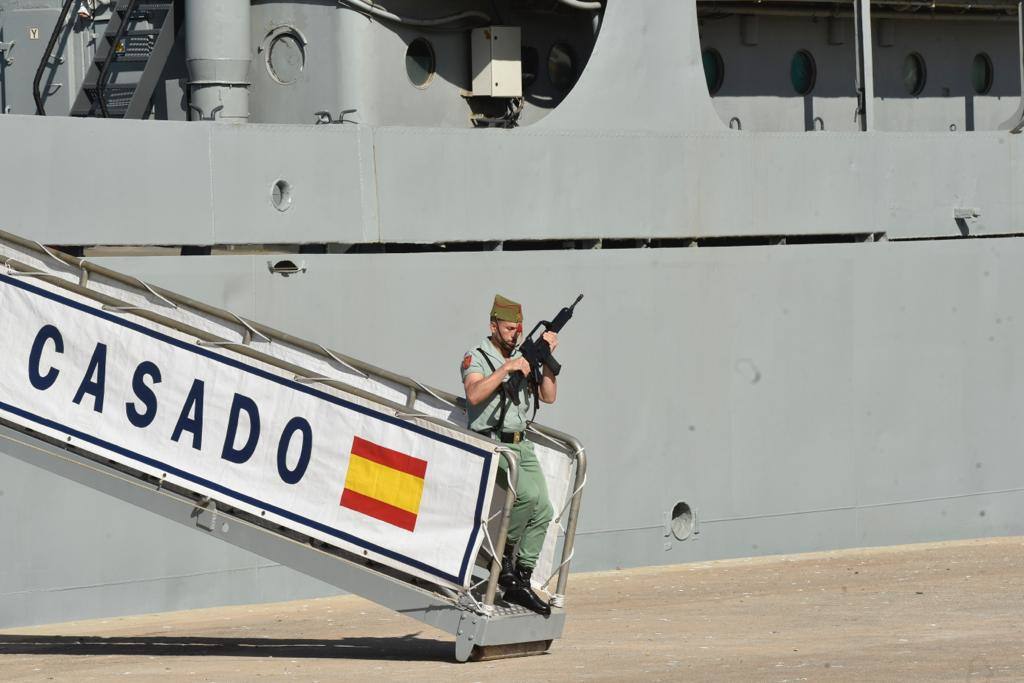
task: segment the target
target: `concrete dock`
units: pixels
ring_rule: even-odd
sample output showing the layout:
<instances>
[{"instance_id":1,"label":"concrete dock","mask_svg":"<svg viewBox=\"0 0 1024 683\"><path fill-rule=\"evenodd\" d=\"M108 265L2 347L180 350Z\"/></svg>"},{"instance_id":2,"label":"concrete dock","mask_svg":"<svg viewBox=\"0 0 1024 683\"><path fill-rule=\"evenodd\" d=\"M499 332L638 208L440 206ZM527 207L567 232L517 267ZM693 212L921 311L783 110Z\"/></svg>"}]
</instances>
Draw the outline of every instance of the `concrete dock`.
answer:
<instances>
[{"instance_id":1,"label":"concrete dock","mask_svg":"<svg viewBox=\"0 0 1024 683\"><path fill-rule=\"evenodd\" d=\"M1024 536L721 561L577 575L570 580L568 630L545 656L461 665L452 662L453 644L447 636L353 596L97 620L6 630L0 636L0 681L95 681L122 680L251 681L255 679L305 681L363 680L525 681L532 680L717 680L798 681L829 680L1024 680Z\"/></svg>"}]
</instances>

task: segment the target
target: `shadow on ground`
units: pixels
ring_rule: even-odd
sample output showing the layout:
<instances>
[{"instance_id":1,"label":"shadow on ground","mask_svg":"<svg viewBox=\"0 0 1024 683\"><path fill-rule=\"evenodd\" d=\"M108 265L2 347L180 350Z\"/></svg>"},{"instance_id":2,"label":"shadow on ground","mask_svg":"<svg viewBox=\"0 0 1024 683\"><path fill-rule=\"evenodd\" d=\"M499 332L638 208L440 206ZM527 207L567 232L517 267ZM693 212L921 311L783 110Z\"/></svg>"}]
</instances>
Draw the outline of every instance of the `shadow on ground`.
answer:
<instances>
[{"instance_id":1,"label":"shadow on ground","mask_svg":"<svg viewBox=\"0 0 1024 683\"><path fill-rule=\"evenodd\" d=\"M318 659L325 658L372 660L439 661L454 661L454 647L451 641L419 637L419 632L403 636L383 638L363 637L344 638L339 640L254 638L154 637L103 637L0 634L0 654L85 656L89 655L168 656L200 656L298 658Z\"/></svg>"}]
</instances>

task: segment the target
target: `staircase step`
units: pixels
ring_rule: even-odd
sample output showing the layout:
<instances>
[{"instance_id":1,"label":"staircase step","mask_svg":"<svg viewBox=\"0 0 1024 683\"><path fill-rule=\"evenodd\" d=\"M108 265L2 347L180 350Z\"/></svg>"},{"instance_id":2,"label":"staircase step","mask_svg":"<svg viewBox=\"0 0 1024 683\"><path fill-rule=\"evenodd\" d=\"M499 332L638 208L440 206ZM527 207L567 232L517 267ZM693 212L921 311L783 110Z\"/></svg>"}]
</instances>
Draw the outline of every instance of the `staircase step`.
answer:
<instances>
[{"instance_id":1,"label":"staircase step","mask_svg":"<svg viewBox=\"0 0 1024 683\"><path fill-rule=\"evenodd\" d=\"M149 36L157 36L161 33L161 29L149 29L145 30L127 30L122 36L122 38ZM116 36L108 33L104 37L109 43L113 43Z\"/></svg>"},{"instance_id":2,"label":"staircase step","mask_svg":"<svg viewBox=\"0 0 1024 683\"><path fill-rule=\"evenodd\" d=\"M98 117L100 110L97 108L91 112L88 110L72 110L69 116L83 118L91 118ZM123 111L115 111L111 109L108 109L109 116L106 118L117 119L125 118Z\"/></svg>"},{"instance_id":3,"label":"staircase step","mask_svg":"<svg viewBox=\"0 0 1024 683\"><path fill-rule=\"evenodd\" d=\"M154 11L169 11L173 5L172 3L147 3L141 2L135 7L134 12L138 14ZM118 7L116 11L119 14L123 16L127 13L127 7Z\"/></svg>"},{"instance_id":4,"label":"staircase step","mask_svg":"<svg viewBox=\"0 0 1024 683\"><path fill-rule=\"evenodd\" d=\"M113 92L126 91L133 91L137 88L135 84L109 84L104 87L104 92L109 94ZM82 87L86 91L92 93L97 93L99 88L93 83L84 83Z\"/></svg>"},{"instance_id":5,"label":"staircase step","mask_svg":"<svg viewBox=\"0 0 1024 683\"><path fill-rule=\"evenodd\" d=\"M147 62L149 58L148 54L141 55L117 54L112 61L114 63ZM106 61L106 55L97 55L94 60L96 63L101 64Z\"/></svg>"}]
</instances>

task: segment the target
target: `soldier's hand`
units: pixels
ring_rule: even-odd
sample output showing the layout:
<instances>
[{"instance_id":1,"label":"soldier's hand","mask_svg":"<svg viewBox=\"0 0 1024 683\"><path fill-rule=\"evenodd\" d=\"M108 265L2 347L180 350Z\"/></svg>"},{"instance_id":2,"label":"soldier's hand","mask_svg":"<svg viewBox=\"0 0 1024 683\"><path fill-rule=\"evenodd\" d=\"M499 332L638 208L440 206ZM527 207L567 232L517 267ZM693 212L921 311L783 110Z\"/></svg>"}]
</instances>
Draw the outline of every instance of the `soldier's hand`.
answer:
<instances>
[{"instance_id":1,"label":"soldier's hand","mask_svg":"<svg viewBox=\"0 0 1024 683\"><path fill-rule=\"evenodd\" d=\"M530 366L528 361L522 357L516 357L505 362L504 367L509 375L515 372L521 372L525 375L528 375L530 371Z\"/></svg>"},{"instance_id":2,"label":"soldier's hand","mask_svg":"<svg viewBox=\"0 0 1024 683\"><path fill-rule=\"evenodd\" d=\"M542 338L547 341L551 351L554 352L558 345L558 337L556 333L552 331L547 331L542 334Z\"/></svg>"}]
</instances>

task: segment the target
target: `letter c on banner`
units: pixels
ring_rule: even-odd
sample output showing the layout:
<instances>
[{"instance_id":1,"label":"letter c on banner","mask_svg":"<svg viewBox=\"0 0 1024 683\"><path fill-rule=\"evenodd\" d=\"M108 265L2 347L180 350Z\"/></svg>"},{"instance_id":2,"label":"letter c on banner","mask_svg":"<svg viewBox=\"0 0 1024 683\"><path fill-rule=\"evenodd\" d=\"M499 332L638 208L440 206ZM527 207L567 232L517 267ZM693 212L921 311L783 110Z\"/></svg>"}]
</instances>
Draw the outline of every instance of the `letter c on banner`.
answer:
<instances>
[{"instance_id":1,"label":"letter c on banner","mask_svg":"<svg viewBox=\"0 0 1024 683\"><path fill-rule=\"evenodd\" d=\"M312 448L312 430L308 421L300 417L294 417L288 422L283 431L279 442L277 462L280 477L285 483L296 484L301 480L308 466ZM294 469L288 470L287 459L289 447L293 434L298 431L302 433L302 441L299 458Z\"/></svg>"},{"instance_id":2,"label":"letter c on banner","mask_svg":"<svg viewBox=\"0 0 1024 683\"><path fill-rule=\"evenodd\" d=\"M37 334L31 348L28 367L29 379L34 388L41 391L49 389L57 380L60 371L52 367L45 375L40 373L39 365L44 346L47 340L53 341L55 352L62 355L64 351L64 345L61 333L55 326L47 324L43 326Z\"/></svg>"},{"instance_id":3,"label":"letter c on banner","mask_svg":"<svg viewBox=\"0 0 1024 683\"><path fill-rule=\"evenodd\" d=\"M240 464L247 462L253 455L259 440L260 432L260 417L258 407L252 399L246 396L236 393L233 399L229 416L229 420L221 457L226 460ZM243 411L247 414L249 423L248 436L243 446L237 450L234 446L240 415Z\"/></svg>"}]
</instances>

